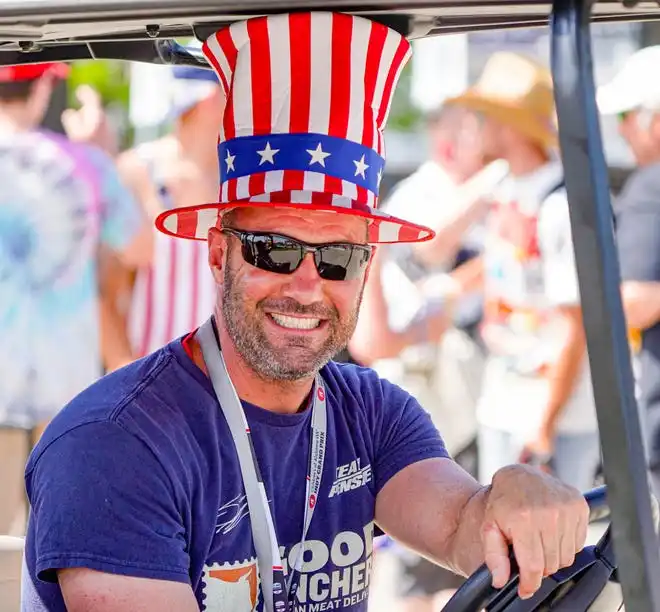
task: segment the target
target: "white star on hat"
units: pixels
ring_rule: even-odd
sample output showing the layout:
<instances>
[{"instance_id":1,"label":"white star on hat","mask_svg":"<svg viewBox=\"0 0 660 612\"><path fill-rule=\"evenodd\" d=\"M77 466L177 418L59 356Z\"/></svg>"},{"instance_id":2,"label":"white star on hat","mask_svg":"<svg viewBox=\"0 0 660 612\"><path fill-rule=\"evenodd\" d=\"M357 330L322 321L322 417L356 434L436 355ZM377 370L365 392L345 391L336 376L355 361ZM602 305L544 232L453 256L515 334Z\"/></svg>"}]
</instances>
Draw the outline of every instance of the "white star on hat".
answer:
<instances>
[{"instance_id":1,"label":"white star on hat","mask_svg":"<svg viewBox=\"0 0 660 612\"><path fill-rule=\"evenodd\" d=\"M365 163L365 155L363 154L360 160L352 160L356 167L355 176L361 175L363 179L366 179L365 172L370 166Z\"/></svg>"},{"instance_id":2,"label":"white star on hat","mask_svg":"<svg viewBox=\"0 0 660 612\"><path fill-rule=\"evenodd\" d=\"M327 153L322 150L321 142L320 142L315 150L305 150L310 154L311 158L309 165L313 165L314 163L318 163L325 168L325 159L332 154Z\"/></svg>"},{"instance_id":3,"label":"white star on hat","mask_svg":"<svg viewBox=\"0 0 660 612\"><path fill-rule=\"evenodd\" d=\"M227 167L227 171L235 171L234 162L236 156L231 154L229 150L227 148L227 155L224 161L226 162Z\"/></svg>"},{"instance_id":4,"label":"white star on hat","mask_svg":"<svg viewBox=\"0 0 660 612\"><path fill-rule=\"evenodd\" d=\"M281 150L277 149L272 149L268 141L265 148L256 152L262 157L259 163L260 167L263 163L268 162L274 165L274 156Z\"/></svg>"}]
</instances>

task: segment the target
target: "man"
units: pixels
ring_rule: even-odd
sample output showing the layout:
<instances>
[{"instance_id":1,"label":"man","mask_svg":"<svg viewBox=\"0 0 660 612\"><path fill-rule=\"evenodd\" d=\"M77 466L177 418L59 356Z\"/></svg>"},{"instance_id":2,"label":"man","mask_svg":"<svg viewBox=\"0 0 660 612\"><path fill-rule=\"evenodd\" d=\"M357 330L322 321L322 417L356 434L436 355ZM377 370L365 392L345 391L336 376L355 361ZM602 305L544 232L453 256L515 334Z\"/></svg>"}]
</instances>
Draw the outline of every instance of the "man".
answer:
<instances>
[{"instance_id":1,"label":"man","mask_svg":"<svg viewBox=\"0 0 660 612\"><path fill-rule=\"evenodd\" d=\"M149 242L138 207L120 183L112 163L98 150L69 143L63 136L38 129L48 106L55 82L66 74L66 65L43 64L0 68L0 272L0 328L3 340L0 349L0 491L0 534L23 534L25 526L25 494L22 480L28 452L45 427L61 407L101 375L98 335L96 262L100 245L106 245L133 265L148 257Z\"/></svg>"},{"instance_id":2,"label":"man","mask_svg":"<svg viewBox=\"0 0 660 612\"><path fill-rule=\"evenodd\" d=\"M486 558L500 587L509 575L507 542L512 542L523 570L519 591L526 597L539 587L542 576L571 563L586 539L587 506L578 492L528 467L513 467L496 474L492 487L482 488L448 457L439 435L414 399L368 370L328 361L352 336L373 242L424 239L430 231L375 211L382 156L383 129L396 76L409 54L409 42L388 27L345 14L303 12L250 19L219 31L207 40L203 51L219 75L227 100L219 137L220 193L216 203L173 209L158 216L157 226L174 237L208 239L209 263L217 285L216 315L198 330L145 358L102 379L62 410L33 454L25 476L32 512L26 546L25 609L57 612L147 610L186 612L199 609L236 611L335 608L366 611L374 525L457 572L470 573Z\"/></svg>"},{"instance_id":3,"label":"man","mask_svg":"<svg viewBox=\"0 0 660 612\"><path fill-rule=\"evenodd\" d=\"M633 336L641 334L641 345L637 356L640 368L638 382L642 422L645 426L650 473L655 496L660 495L660 173L660 88L656 80L648 77L660 59L660 46L653 46L641 50L632 55L618 74L598 91L599 109L604 115L619 115L619 131L630 147L638 167L629 179L615 203L616 219L616 231L622 279L622 298L627 321Z\"/></svg>"},{"instance_id":4,"label":"man","mask_svg":"<svg viewBox=\"0 0 660 612\"><path fill-rule=\"evenodd\" d=\"M485 196L505 172L506 165L501 162L484 167L484 158L479 138L480 126L478 117L462 108L447 105L429 116L428 121L431 144L431 158L394 188L385 205L387 212L413 222L427 224L437 232L431 240L418 243L398 245L384 249L378 257L383 273L377 279L372 276L364 298L361 317L351 344L352 354L366 364L398 356L406 346L440 340L432 331L443 334L447 324L447 313L441 308L434 309L442 300L442 293L437 290L443 280L449 288L451 282L446 273L470 260L481 250L482 234L481 224L488 210L489 202ZM468 328L479 318L480 302L465 299L455 313L457 323ZM410 285L409 290L402 290L402 281ZM383 299L387 308L378 307ZM429 331L435 337L427 337Z\"/></svg>"},{"instance_id":5,"label":"man","mask_svg":"<svg viewBox=\"0 0 660 612\"><path fill-rule=\"evenodd\" d=\"M217 152L217 127L222 117L223 99L217 76L210 70L177 66L172 69L171 110L169 119L173 122L173 132L153 142L144 143L119 155L117 162L121 175L140 202L146 215L153 220L163 211L202 201L213 201L217 194L218 171ZM113 370L154 351L202 323L215 300L215 285L207 263L207 248L205 242L177 240L154 229L154 248L151 263L136 270L124 269L117 260L111 271L115 291L114 306L117 333L107 341L112 343L112 355L108 369Z\"/></svg>"},{"instance_id":6,"label":"man","mask_svg":"<svg viewBox=\"0 0 660 612\"><path fill-rule=\"evenodd\" d=\"M455 310L453 321L459 328L451 329L452 319L443 307L443 293L437 290L430 292L423 287L450 281L449 271L474 257L481 251L481 222L487 211L487 202L484 197L502 175L506 164L485 169L479 136L480 128L478 117L460 107L444 106L427 117L432 156L411 175L395 186L383 209L390 214L433 227L437 233L431 241L410 244L386 245L376 256L364 294L358 323L350 345L351 353L380 374L410 392L431 415L435 424L442 429L443 440L449 452L462 467L476 475L476 430L474 407L482 372L483 356L480 348L468 333L477 326L481 309L479 294L463 300ZM400 547L395 547L393 558L397 571L396 589L401 601L400 609L418 612L439 610L462 581L458 576Z\"/></svg>"},{"instance_id":7,"label":"man","mask_svg":"<svg viewBox=\"0 0 660 612\"><path fill-rule=\"evenodd\" d=\"M450 101L482 115L485 154L507 161L510 175L493 191L484 247L485 309L482 332L490 357L486 366L481 399L478 406L480 479L488 483L500 467L518 461L548 465L560 479L583 491L592 487L600 456L596 414L592 393L572 244L568 206L562 169L550 152L556 144L552 83L549 71L532 60L517 54L502 51L490 57L477 84L464 94Z\"/></svg>"}]
</instances>

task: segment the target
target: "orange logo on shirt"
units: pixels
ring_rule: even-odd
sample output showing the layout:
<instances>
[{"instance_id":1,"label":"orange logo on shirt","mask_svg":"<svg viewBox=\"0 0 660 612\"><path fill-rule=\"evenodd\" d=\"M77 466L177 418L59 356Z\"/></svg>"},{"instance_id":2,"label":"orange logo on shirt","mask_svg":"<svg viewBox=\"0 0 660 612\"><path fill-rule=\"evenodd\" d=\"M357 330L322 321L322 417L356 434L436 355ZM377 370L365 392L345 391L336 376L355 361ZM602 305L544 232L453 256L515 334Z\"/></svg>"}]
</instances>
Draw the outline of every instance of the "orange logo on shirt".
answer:
<instances>
[{"instance_id":1,"label":"orange logo on shirt","mask_svg":"<svg viewBox=\"0 0 660 612\"><path fill-rule=\"evenodd\" d=\"M215 564L205 567L204 576L205 586L204 590L205 598L204 603L207 611L212 612L230 610L234 612L255 612L258 596L258 570L256 560L252 559L243 563L227 564Z\"/></svg>"}]
</instances>

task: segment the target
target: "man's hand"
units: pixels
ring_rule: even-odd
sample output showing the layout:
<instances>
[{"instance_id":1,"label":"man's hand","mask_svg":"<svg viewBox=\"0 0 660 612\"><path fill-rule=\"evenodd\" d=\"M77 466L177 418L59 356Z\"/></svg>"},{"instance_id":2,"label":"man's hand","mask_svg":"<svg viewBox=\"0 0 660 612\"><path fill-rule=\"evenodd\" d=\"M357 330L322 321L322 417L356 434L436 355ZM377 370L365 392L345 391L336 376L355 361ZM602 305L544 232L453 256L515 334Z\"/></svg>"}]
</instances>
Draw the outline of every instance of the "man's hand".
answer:
<instances>
[{"instance_id":1,"label":"man's hand","mask_svg":"<svg viewBox=\"0 0 660 612\"><path fill-rule=\"evenodd\" d=\"M589 513L587 504L580 492L537 470L526 466L510 466L500 470L495 474L487 500L481 531L485 561L493 576L493 587L502 588L510 578L510 569L508 546L512 545L520 571L519 594L522 598L530 598L540 587L542 579L573 563L575 556L584 546L586 540Z\"/></svg>"},{"instance_id":2,"label":"man's hand","mask_svg":"<svg viewBox=\"0 0 660 612\"><path fill-rule=\"evenodd\" d=\"M67 109L62 113L61 120L69 140L99 147L112 156L116 155L118 147L117 138L111 126L102 104L101 98L98 92L90 86L82 85L75 90L76 97L80 103L80 109Z\"/></svg>"},{"instance_id":3,"label":"man's hand","mask_svg":"<svg viewBox=\"0 0 660 612\"><path fill-rule=\"evenodd\" d=\"M554 442L555 434L547 428L541 427L534 437L527 441L518 459L518 463L532 465L539 468L550 474L549 464L554 451Z\"/></svg>"}]
</instances>

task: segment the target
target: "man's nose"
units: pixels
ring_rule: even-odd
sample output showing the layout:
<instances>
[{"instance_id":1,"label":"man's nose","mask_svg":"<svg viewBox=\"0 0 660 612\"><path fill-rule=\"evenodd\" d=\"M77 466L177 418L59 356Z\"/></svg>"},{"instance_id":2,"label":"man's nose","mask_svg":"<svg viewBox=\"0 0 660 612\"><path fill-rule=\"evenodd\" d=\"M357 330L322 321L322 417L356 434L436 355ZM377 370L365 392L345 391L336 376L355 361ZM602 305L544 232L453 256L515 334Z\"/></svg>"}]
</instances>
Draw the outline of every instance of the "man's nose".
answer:
<instances>
[{"instance_id":1,"label":"man's nose","mask_svg":"<svg viewBox=\"0 0 660 612\"><path fill-rule=\"evenodd\" d=\"M323 297L323 282L318 273L312 253L307 253L297 270L288 276L288 282L286 283L283 294L294 299L301 304L310 304L322 301Z\"/></svg>"}]
</instances>

